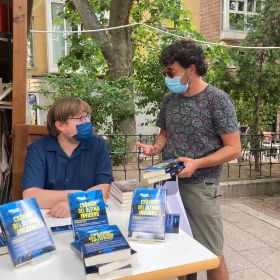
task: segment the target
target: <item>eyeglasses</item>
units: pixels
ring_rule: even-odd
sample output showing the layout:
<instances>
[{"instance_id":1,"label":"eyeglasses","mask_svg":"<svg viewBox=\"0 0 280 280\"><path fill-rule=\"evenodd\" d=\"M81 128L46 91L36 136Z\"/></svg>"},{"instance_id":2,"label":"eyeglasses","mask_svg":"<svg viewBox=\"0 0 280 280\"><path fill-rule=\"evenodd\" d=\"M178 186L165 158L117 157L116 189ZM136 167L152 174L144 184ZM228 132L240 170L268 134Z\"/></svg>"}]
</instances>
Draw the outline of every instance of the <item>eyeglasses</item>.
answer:
<instances>
[{"instance_id":1,"label":"eyeglasses","mask_svg":"<svg viewBox=\"0 0 280 280\"><path fill-rule=\"evenodd\" d=\"M163 71L163 73L165 77L173 78L177 75L175 73L177 72L172 68L166 67L168 68L164 68ZM184 75L188 68L185 68L185 69L184 73L179 77L182 77Z\"/></svg>"},{"instance_id":2,"label":"eyeglasses","mask_svg":"<svg viewBox=\"0 0 280 280\"><path fill-rule=\"evenodd\" d=\"M86 115L82 115L79 117L70 117L67 119L71 119L80 120L81 123L85 121L87 119L91 120L91 114L84 114Z\"/></svg>"},{"instance_id":3,"label":"eyeglasses","mask_svg":"<svg viewBox=\"0 0 280 280\"><path fill-rule=\"evenodd\" d=\"M165 77L173 78L175 75L175 70L171 68L165 68L162 70Z\"/></svg>"}]
</instances>

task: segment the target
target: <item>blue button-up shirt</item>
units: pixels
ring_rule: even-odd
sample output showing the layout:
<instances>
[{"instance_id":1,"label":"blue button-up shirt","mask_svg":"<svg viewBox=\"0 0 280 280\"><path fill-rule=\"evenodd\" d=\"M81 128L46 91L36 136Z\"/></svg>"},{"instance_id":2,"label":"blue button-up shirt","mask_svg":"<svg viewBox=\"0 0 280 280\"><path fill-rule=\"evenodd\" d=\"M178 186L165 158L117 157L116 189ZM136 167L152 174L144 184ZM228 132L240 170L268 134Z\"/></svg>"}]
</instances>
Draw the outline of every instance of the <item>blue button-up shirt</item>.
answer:
<instances>
[{"instance_id":1,"label":"blue button-up shirt","mask_svg":"<svg viewBox=\"0 0 280 280\"><path fill-rule=\"evenodd\" d=\"M113 181L112 172L112 168L107 145L103 138L95 134L90 140L82 142L77 146L69 158L61 148L56 138L49 135L41 138L35 141L28 146L25 162L24 172L22 182L22 189L24 190L33 187L37 187L50 190L86 190L91 187L100 184L109 184Z\"/></svg>"}]
</instances>

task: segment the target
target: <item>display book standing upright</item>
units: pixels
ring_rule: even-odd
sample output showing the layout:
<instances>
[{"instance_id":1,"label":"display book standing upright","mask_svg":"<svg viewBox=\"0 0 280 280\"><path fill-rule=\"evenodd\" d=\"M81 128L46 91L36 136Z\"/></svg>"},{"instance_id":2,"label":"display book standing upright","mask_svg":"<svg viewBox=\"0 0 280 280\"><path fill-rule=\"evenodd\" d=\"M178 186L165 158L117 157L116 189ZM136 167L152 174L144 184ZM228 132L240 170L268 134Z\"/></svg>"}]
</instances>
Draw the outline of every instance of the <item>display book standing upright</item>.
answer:
<instances>
[{"instance_id":1,"label":"display book standing upright","mask_svg":"<svg viewBox=\"0 0 280 280\"><path fill-rule=\"evenodd\" d=\"M71 213L71 217L74 239L77 240L78 238L78 232L80 231L89 229L93 227L104 225L108 225L108 220L106 211L106 207L101 190L92 190L92 191L69 193L68 198Z\"/></svg>"},{"instance_id":2,"label":"display book standing upright","mask_svg":"<svg viewBox=\"0 0 280 280\"><path fill-rule=\"evenodd\" d=\"M166 209L166 189L139 188L134 190L128 229L128 238L134 239L155 240L164 240L165 238Z\"/></svg>"},{"instance_id":3,"label":"display book standing upright","mask_svg":"<svg viewBox=\"0 0 280 280\"><path fill-rule=\"evenodd\" d=\"M170 179L174 180L175 176L182 171L185 167L183 162L178 162L174 159L167 159L169 160L164 160L157 163L144 169L144 171L142 174L142 178L147 181L148 184L154 184L154 187L162 188L162 185L166 182L171 181ZM170 208L175 208L170 206L169 199L170 201L170 196L167 196L167 200L165 232L168 233L179 233L179 226L181 218L180 217L183 212L177 212L177 207L175 213L170 213ZM187 219L185 213L183 213L184 220ZM168 189L167 193L170 191Z\"/></svg>"},{"instance_id":4,"label":"display book standing upright","mask_svg":"<svg viewBox=\"0 0 280 280\"><path fill-rule=\"evenodd\" d=\"M49 231L46 225L36 200L35 198L28 198L22 200L8 203L0 206L0 225L9 250L10 256L15 267L21 266L26 263L41 260L43 256L48 256L48 253L55 251L55 247Z\"/></svg>"},{"instance_id":5,"label":"display book standing upright","mask_svg":"<svg viewBox=\"0 0 280 280\"><path fill-rule=\"evenodd\" d=\"M109 226L107 216L105 205L103 198L102 191L98 190L93 190L91 191L73 193L68 195L75 241L71 243L71 249L77 253L83 259L85 268L86 279L99 279L104 276L104 277L109 278L131 274L131 263L137 260L137 253L131 249L122 235L117 226ZM123 243L123 245L119 247L118 243ZM124 245L128 245L127 249Z\"/></svg>"}]
</instances>

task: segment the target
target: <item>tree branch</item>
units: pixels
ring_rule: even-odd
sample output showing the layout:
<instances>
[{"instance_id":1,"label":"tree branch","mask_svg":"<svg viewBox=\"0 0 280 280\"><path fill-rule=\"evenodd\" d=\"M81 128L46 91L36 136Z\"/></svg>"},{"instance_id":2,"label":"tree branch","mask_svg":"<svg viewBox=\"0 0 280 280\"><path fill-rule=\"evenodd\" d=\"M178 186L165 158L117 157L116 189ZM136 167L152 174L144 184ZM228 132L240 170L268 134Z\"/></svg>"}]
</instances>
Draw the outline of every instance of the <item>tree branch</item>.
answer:
<instances>
[{"instance_id":1,"label":"tree branch","mask_svg":"<svg viewBox=\"0 0 280 280\"><path fill-rule=\"evenodd\" d=\"M123 1L115 0L111 0L110 7L110 26L115 26L127 24L129 23L129 18L130 10L132 6L133 2L133 0L121 0Z\"/></svg>"},{"instance_id":2,"label":"tree branch","mask_svg":"<svg viewBox=\"0 0 280 280\"><path fill-rule=\"evenodd\" d=\"M96 14L93 10L93 9L88 0L72 0L73 3L79 14L86 29L98 29L103 28L103 27L99 21ZM94 32L90 33L90 36L95 40L96 40L101 43L101 48L103 53L105 57L106 58L110 57L110 53L112 52L111 37L110 33L107 31L101 31L99 32Z\"/></svg>"}]
</instances>

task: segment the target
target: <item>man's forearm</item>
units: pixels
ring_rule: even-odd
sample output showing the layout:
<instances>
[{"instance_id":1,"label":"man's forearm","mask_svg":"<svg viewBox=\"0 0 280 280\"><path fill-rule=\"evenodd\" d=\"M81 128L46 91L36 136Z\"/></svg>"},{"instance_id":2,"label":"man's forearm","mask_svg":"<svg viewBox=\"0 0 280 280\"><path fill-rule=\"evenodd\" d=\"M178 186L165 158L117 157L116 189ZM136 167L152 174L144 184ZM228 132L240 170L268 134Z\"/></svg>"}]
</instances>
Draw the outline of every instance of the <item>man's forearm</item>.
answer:
<instances>
[{"instance_id":1,"label":"man's forearm","mask_svg":"<svg viewBox=\"0 0 280 280\"><path fill-rule=\"evenodd\" d=\"M88 189L89 190L101 190L103 195L104 199L108 199L109 198L109 194L111 185L109 184L101 184L94 186Z\"/></svg>"},{"instance_id":2,"label":"man's forearm","mask_svg":"<svg viewBox=\"0 0 280 280\"><path fill-rule=\"evenodd\" d=\"M221 165L227 162L237 158L240 156L240 149L239 147L231 146L224 146L224 147L220 149L214 153L208 156L198 159L195 160L198 166L197 169L203 168L216 166Z\"/></svg>"},{"instance_id":3,"label":"man's forearm","mask_svg":"<svg viewBox=\"0 0 280 280\"><path fill-rule=\"evenodd\" d=\"M26 198L31 197L35 197L38 203L40 208L50 209L51 208L55 206L59 202L68 200L68 194L71 193L75 192L79 192L81 190L47 190L34 187L23 191L23 197Z\"/></svg>"}]
</instances>

